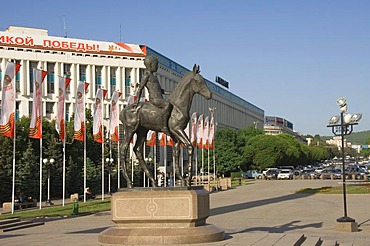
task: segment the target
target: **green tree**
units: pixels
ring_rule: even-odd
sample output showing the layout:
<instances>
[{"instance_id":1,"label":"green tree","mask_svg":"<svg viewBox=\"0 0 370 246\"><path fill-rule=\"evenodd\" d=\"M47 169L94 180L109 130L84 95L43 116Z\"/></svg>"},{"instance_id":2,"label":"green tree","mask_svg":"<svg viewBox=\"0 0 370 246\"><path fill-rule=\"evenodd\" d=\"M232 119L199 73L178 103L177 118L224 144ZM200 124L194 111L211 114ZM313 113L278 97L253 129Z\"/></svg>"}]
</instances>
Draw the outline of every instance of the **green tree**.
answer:
<instances>
[{"instance_id":1,"label":"green tree","mask_svg":"<svg viewBox=\"0 0 370 246\"><path fill-rule=\"evenodd\" d=\"M239 170L239 166L243 163L243 158L240 152L240 148L239 144L237 131L233 129L227 128L218 129L215 135L215 144L216 160L218 172L223 175L229 175L231 171Z\"/></svg>"},{"instance_id":2,"label":"green tree","mask_svg":"<svg viewBox=\"0 0 370 246\"><path fill-rule=\"evenodd\" d=\"M244 152L244 156L248 161L251 165L252 169L262 170L271 167L285 165L287 164L284 161L286 157L286 151L287 145L286 147L287 142L282 138L278 136L266 135L257 135L249 140L245 148Z\"/></svg>"},{"instance_id":3,"label":"green tree","mask_svg":"<svg viewBox=\"0 0 370 246\"><path fill-rule=\"evenodd\" d=\"M22 191L25 194L34 198L38 198L39 190L39 166L40 161L38 155L35 155L35 152L32 146L32 142L29 140L27 144L27 149L23 152L21 157L19 161L17 161L16 168L16 188L17 194Z\"/></svg>"},{"instance_id":4,"label":"green tree","mask_svg":"<svg viewBox=\"0 0 370 246\"><path fill-rule=\"evenodd\" d=\"M1 136L0 137L0 185L0 202L11 201L12 193L12 177L13 157L13 139L7 137Z\"/></svg>"}]
</instances>

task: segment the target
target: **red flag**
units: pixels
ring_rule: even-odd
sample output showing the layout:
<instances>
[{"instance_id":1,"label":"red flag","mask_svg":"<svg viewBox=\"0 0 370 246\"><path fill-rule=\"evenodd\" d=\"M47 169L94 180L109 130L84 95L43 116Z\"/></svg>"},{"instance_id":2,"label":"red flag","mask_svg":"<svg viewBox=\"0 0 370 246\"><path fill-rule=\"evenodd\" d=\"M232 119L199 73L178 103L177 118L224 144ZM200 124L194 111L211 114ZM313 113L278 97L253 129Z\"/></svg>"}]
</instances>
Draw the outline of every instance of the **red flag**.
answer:
<instances>
[{"instance_id":1,"label":"red flag","mask_svg":"<svg viewBox=\"0 0 370 246\"><path fill-rule=\"evenodd\" d=\"M111 103L110 122L110 138L112 142L118 142L119 140L119 112L118 103L119 97L123 94L120 92L114 91L112 96Z\"/></svg>"},{"instance_id":2,"label":"red flag","mask_svg":"<svg viewBox=\"0 0 370 246\"><path fill-rule=\"evenodd\" d=\"M166 134L162 133L164 132L160 132L158 133L159 145L162 146L166 146Z\"/></svg>"},{"instance_id":3,"label":"red flag","mask_svg":"<svg viewBox=\"0 0 370 246\"><path fill-rule=\"evenodd\" d=\"M203 114L201 114L198 119L197 130L197 142L198 148L203 148Z\"/></svg>"},{"instance_id":4,"label":"red flag","mask_svg":"<svg viewBox=\"0 0 370 246\"><path fill-rule=\"evenodd\" d=\"M14 138L15 114L15 86L14 79L16 74L19 70L21 65L12 63L13 62L8 62L4 75L2 79L2 99L1 104L0 127L0 135L8 137Z\"/></svg>"},{"instance_id":5,"label":"red flag","mask_svg":"<svg viewBox=\"0 0 370 246\"><path fill-rule=\"evenodd\" d=\"M168 136L167 137L167 144L168 146L172 146L173 148L174 144L172 137Z\"/></svg>"},{"instance_id":6,"label":"red flag","mask_svg":"<svg viewBox=\"0 0 370 246\"><path fill-rule=\"evenodd\" d=\"M103 138L103 111L104 99L107 92L107 90L98 89L96 95L95 103L94 107L93 124L93 135L94 141L99 143L103 143L104 139Z\"/></svg>"},{"instance_id":7,"label":"red flag","mask_svg":"<svg viewBox=\"0 0 370 246\"><path fill-rule=\"evenodd\" d=\"M214 136L215 128L214 121L214 117L212 117L210 121L209 136L209 149L214 149Z\"/></svg>"},{"instance_id":8,"label":"red flag","mask_svg":"<svg viewBox=\"0 0 370 246\"><path fill-rule=\"evenodd\" d=\"M34 68L33 71L33 104L29 130L29 136L30 138L41 139L42 137L42 125L41 127L42 117L41 108L42 100L41 96L42 92L42 85L43 81L47 74L47 72L46 71L42 71Z\"/></svg>"},{"instance_id":9,"label":"red flag","mask_svg":"<svg viewBox=\"0 0 370 246\"><path fill-rule=\"evenodd\" d=\"M206 118L204 120L203 138L203 141L202 141L204 149L208 150L209 142L208 136L209 134L209 118L207 115Z\"/></svg>"},{"instance_id":10,"label":"red flag","mask_svg":"<svg viewBox=\"0 0 370 246\"><path fill-rule=\"evenodd\" d=\"M192 114L191 123L191 139L190 139L193 146L196 147L197 145L197 119L198 115L197 117L197 112L195 112Z\"/></svg>"},{"instance_id":11,"label":"red flag","mask_svg":"<svg viewBox=\"0 0 370 246\"><path fill-rule=\"evenodd\" d=\"M151 130L149 130L147 134L146 143L147 146L155 146L156 142L156 132Z\"/></svg>"},{"instance_id":12,"label":"red flag","mask_svg":"<svg viewBox=\"0 0 370 246\"><path fill-rule=\"evenodd\" d=\"M74 120L74 139L78 140L79 141L84 141L85 118L85 94L87 89L89 85L88 83L82 82L80 81L78 85L77 92L75 107Z\"/></svg>"}]
</instances>

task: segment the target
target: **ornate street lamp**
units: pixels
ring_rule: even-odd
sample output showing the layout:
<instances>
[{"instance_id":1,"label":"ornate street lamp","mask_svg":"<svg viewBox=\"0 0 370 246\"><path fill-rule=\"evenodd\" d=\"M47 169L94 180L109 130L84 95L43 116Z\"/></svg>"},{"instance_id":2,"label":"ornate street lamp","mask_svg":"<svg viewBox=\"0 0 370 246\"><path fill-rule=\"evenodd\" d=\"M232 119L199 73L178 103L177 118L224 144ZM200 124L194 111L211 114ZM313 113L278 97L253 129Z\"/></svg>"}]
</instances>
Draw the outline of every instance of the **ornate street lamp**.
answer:
<instances>
[{"instance_id":1,"label":"ornate street lamp","mask_svg":"<svg viewBox=\"0 0 370 246\"><path fill-rule=\"evenodd\" d=\"M53 158L49 159L45 159L47 158L43 159L43 162L46 166L47 164L47 199L46 203L52 205L51 201L50 200L50 171L51 165L56 161Z\"/></svg>"},{"instance_id":2,"label":"ornate street lamp","mask_svg":"<svg viewBox=\"0 0 370 246\"><path fill-rule=\"evenodd\" d=\"M341 136L341 143L342 165L342 172L343 194L344 216L337 219L337 222L351 222L355 223L355 219L348 217L347 212L346 189L345 161L344 142L344 136L352 133L354 125L358 125L358 123L362 117L362 113L357 113L352 115L347 113L347 102L345 97L342 97L337 100L337 104L340 108L340 115L333 116L331 117L327 126L332 128L332 133L336 136Z\"/></svg>"}]
</instances>

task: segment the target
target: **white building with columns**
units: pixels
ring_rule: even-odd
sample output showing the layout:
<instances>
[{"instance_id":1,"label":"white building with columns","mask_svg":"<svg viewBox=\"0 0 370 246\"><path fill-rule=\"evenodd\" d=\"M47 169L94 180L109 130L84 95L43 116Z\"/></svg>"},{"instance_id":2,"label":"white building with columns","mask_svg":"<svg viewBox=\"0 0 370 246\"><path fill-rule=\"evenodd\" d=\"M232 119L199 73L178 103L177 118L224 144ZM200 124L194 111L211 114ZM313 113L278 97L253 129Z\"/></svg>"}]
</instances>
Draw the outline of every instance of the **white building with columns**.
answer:
<instances>
[{"instance_id":1,"label":"white building with columns","mask_svg":"<svg viewBox=\"0 0 370 246\"><path fill-rule=\"evenodd\" d=\"M43 105L43 117L51 120L56 118L58 96L56 92L58 85L57 76L66 76L72 78L66 97L66 117L68 121L74 110L75 97L78 81L85 81L90 84L86 98L87 107L92 109L95 98L95 93L98 88L108 89L104 110L104 118L108 119L110 99L114 90L122 92L119 104L121 110L130 94L134 94L137 85L145 68L143 61L147 53L156 56L159 62L159 67L157 75L165 94L170 94L185 73L190 70L145 45L98 41L49 36L47 30L34 28L10 26L5 30L0 32L0 71L4 71L8 60L22 65L16 76L16 117L30 116L32 108L32 68L44 69L48 73L43 83L42 101ZM237 96L218 84L206 80L209 87L213 94L213 98L208 101L198 95L194 98L191 112L198 112L199 114L210 115L209 107L215 108L215 116L218 126L240 129L259 122L257 126L262 129L264 120L264 111L258 107Z\"/></svg>"}]
</instances>

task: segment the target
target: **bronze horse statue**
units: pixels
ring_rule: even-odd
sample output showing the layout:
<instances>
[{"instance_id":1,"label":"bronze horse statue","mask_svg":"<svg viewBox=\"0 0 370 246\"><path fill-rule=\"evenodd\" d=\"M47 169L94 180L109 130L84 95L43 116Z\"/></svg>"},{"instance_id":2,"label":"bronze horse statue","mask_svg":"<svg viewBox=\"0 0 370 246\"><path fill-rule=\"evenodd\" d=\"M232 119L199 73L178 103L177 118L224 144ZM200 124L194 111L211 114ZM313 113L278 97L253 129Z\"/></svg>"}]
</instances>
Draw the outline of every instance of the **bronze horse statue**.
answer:
<instances>
[{"instance_id":1,"label":"bronze horse statue","mask_svg":"<svg viewBox=\"0 0 370 246\"><path fill-rule=\"evenodd\" d=\"M136 132L137 139L133 149L141 167L151 182L152 187L156 187L157 183L144 160L143 149L148 131L151 130L158 132L163 132L172 137L174 144L173 152L175 163L175 168L176 176L181 179L181 185L191 187L192 177L193 147L184 130L189 122L190 118L189 112L191 107L193 98L195 94L199 94L203 96L208 100L212 98L212 94L209 89L204 79L200 74L200 66L194 65L193 70L185 74L169 97L168 101L170 105L161 109L148 102L141 102L129 105L123 109L120 115L120 119L123 124L124 135L121 147L121 153L123 161L122 167L123 175L127 182L127 188L133 188L132 182L128 176L127 169L127 153L132 137ZM183 143L187 149L189 158L187 182L180 172L179 163L180 143Z\"/></svg>"}]
</instances>

